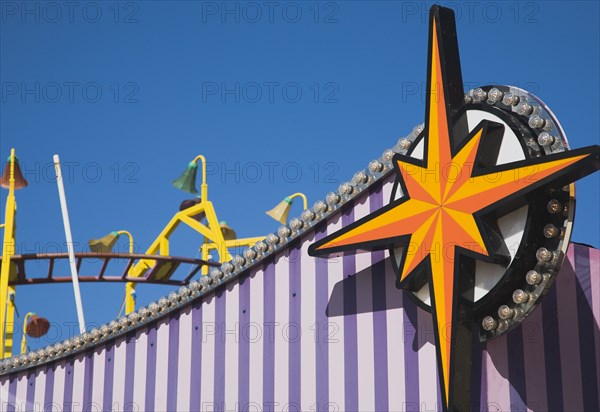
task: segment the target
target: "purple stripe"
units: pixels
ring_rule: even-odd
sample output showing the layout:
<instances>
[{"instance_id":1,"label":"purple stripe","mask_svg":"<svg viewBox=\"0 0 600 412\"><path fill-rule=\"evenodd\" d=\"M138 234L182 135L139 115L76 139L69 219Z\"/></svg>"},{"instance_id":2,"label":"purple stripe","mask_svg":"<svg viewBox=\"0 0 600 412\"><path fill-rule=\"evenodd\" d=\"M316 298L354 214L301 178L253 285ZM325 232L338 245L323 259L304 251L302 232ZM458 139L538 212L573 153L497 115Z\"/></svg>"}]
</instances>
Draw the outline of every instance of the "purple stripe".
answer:
<instances>
[{"instance_id":1,"label":"purple stripe","mask_svg":"<svg viewBox=\"0 0 600 412\"><path fill-rule=\"evenodd\" d=\"M404 337L404 356L405 362L404 366L405 376L405 388L406 410L420 410L419 385L419 375L417 331L418 331L417 310L416 303L407 295L411 292L403 291L402 300L402 305L404 309L403 317Z\"/></svg>"},{"instance_id":2,"label":"purple stripe","mask_svg":"<svg viewBox=\"0 0 600 412\"><path fill-rule=\"evenodd\" d=\"M137 337L135 331L127 333L126 338L126 354L125 371L124 394L124 403L123 407L125 412L133 412L135 409L135 405L133 401L135 371L135 354L137 342Z\"/></svg>"},{"instance_id":3,"label":"purple stripe","mask_svg":"<svg viewBox=\"0 0 600 412\"><path fill-rule=\"evenodd\" d=\"M274 369L275 365L274 350L274 340L272 334L267 332L272 330L275 322L275 267L273 259L271 258L264 263L264 294L263 298L264 318L264 326L265 330L263 350L263 363L264 367L263 382L263 411L269 411L273 410L274 398Z\"/></svg>"},{"instance_id":4,"label":"purple stripe","mask_svg":"<svg viewBox=\"0 0 600 412\"><path fill-rule=\"evenodd\" d=\"M549 411L563 411L562 374L560 361L561 357L559 338L557 311L556 287L552 287L544 298L542 305L544 346L547 393L547 398Z\"/></svg>"},{"instance_id":5,"label":"purple stripe","mask_svg":"<svg viewBox=\"0 0 600 412\"><path fill-rule=\"evenodd\" d=\"M511 410L527 410L526 388L525 379L525 371L524 367L525 363L523 345L523 331L522 326L520 326L507 334L507 343L508 373L510 401Z\"/></svg>"},{"instance_id":6,"label":"purple stripe","mask_svg":"<svg viewBox=\"0 0 600 412\"><path fill-rule=\"evenodd\" d=\"M374 362L375 386L375 409L378 411L384 411L389 409L388 377L387 316L385 309L387 304L386 299L386 288L384 251L377 251L371 253L371 258L373 263L372 270L373 321Z\"/></svg>"},{"instance_id":7,"label":"purple stripe","mask_svg":"<svg viewBox=\"0 0 600 412\"><path fill-rule=\"evenodd\" d=\"M345 390L345 409L355 411L359 410L358 399L358 374L357 321L356 316L357 310L356 287L356 264L354 255L348 255L343 257L343 272L344 280L343 284L344 320L344 338ZM354 209L348 209L342 215L342 227L345 227L354 222Z\"/></svg>"},{"instance_id":8,"label":"purple stripe","mask_svg":"<svg viewBox=\"0 0 600 412\"><path fill-rule=\"evenodd\" d=\"M387 316L386 312L387 304L386 299L385 254L382 250L371 253L372 270L371 271L372 289L373 323L374 360L375 388L375 410L380 411L385 411L389 409L388 379ZM369 200L371 213L380 209L383 205L382 183L378 183L371 190L371 194Z\"/></svg>"},{"instance_id":9,"label":"purple stripe","mask_svg":"<svg viewBox=\"0 0 600 412\"><path fill-rule=\"evenodd\" d=\"M145 409L149 411L154 410L155 397L156 375L157 342L157 335L158 323L148 328L147 347L147 358L146 376Z\"/></svg>"},{"instance_id":10,"label":"purple stripe","mask_svg":"<svg viewBox=\"0 0 600 412\"><path fill-rule=\"evenodd\" d=\"M105 357L104 389L103 398L103 411L111 411L112 409L113 383L114 373L114 342L110 343L106 350Z\"/></svg>"},{"instance_id":11,"label":"purple stripe","mask_svg":"<svg viewBox=\"0 0 600 412\"><path fill-rule=\"evenodd\" d=\"M201 378L202 356L202 301L200 301L194 305L192 311L192 324L193 328L192 333L192 341L191 345L192 349L191 358L190 385L190 411L199 411L201 408Z\"/></svg>"},{"instance_id":12,"label":"purple stripe","mask_svg":"<svg viewBox=\"0 0 600 412\"><path fill-rule=\"evenodd\" d=\"M64 388L63 409L64 412L71 412L73 409L73 391L74 359L70 359L65 366L65 384Z\"/></svg>"},{"instance_id":13,"label":"purple stripe","mask_svg":"<svg viewBox=\"0 0 600 412\"><path fill-rule=\"evenodd\" d=\"M52 364L47 367L46 372L45 392L44 399L44 410L53 408L53 400L54 378L54 372L55 364Z\"/></svg>"},{"instance_id":14,"label":"purple stripe","mask_svg":"<svg viewBox=\"0 0 600 412\"><path fill-rule=\"evenodd\" d=\"M288 383L289 387L289 410L301 410L301 370L302 366L301 359L301 303L302 299L301 290L301 245L298 239L294 244L289 246L290 253L289 258L289 329L289 379Z\"/></svg>"},{"instance_id":15,"label":"purple stripe","mask_svg":"<svg viewBox=\"0 0 600 412\"><path fill-rule=\"evenodd\" d=\"M483 410L483 404L481 404L483 388L484 385L482 373L482 363L483 353L482 346L478 338L477 333L473 333L473 352L472 357L471 380L471 399L472 409L478 411Z\"/></svg>"},{"instance_id":16,"label":"purple stripe","mask_svg":"<svg viewBox=\"0 0 600 412\"><path fill-rule=\"evenodd\" d=\"M546 399L547 399L545 378L543 378L545 374L543 343L542 328L542 309L537 309L523 321L522 327L524 338L523 344L525 364L524 365L526 377L527 403L528 407L534 411L541 410L547 410Z\"/></svg>"},{"instance_id":17,"label":"purple stripe","mask_svg":"<svg viewBox=\"0 0 600 412\"><path fill-rule=\"evenodd\" d=\"M581 374L581 368L579 356L580 343L578 341L579 335L578 326L577 299L575 286L576 282L576 277L572 264L572 257L573 249L570 249L568 259L563 266L561 273L557 279L555 285L557 300L558 329L560 338L560 350L562 379L563 401L563 405L566 410L583 410L583 404Z\"/></svg>"},{"instance_id":18,"label":"purple stripe","mask_svg":"<svg viewBox=\"0 0 600 412\"><path fill-rule=\"evenodd\" d=\"M328 295L328 264L325 258L316 257L315 260L315 323L318 331L323 330L328 330L327 325L328 325L327 308L329 296ZM316 389L316 405L327 405L329 402L329 382L328 378L329 366L329 348L326 339L316 339L316 352L315 356L316 360L316 377L315 381ZM327 226L323 223L315 234L315 242L323 239L326 235Z\"/></svg>"},{"instance_id":19,"label":"purple stripe","mask_svg":"<svg viewBox=\"0 0 600 412\"><path fill-rule=\"evenodd\" d=\"M487 374L487 359L486 361L487 354L487 350L483 349L480 356L481 368L481 380L479 405L480 407L476 410L482 411L486 411L488 408L488 393L489 387L488 389ZM477 394L477 390L474 390L474 393ZM473 382L478 383L474 379Z\"/></svg>"},{"instance_id":20,"label":"purple stripe","mask_svg":"<svg viewBox=\"0 0 600 412\"><path fill-rule=\"evenodd\" d=\"M93 381L94 359L94 350L85 355L84 376L83 402L82 409L87 412L93 408L92 401Z\"/></svg>"},{"instance_id":21,"label":"purple stripe","mask_svg":"<svg viewBox=\"0 0 600 412\"><path fill-rule=\"evenodd\" d=\"M595 349L597 344L595 341L594 331L596 327L592 309L593 306L592 297L590 259L589 249L581 245L573 244L574 250L574 265L577 281L575 282L577 294L577 310L578 316L580 355L583 399L584 409L589 411L594 410L600 410L600 406L598 403L598 379L596 367L596 356Z\"/></svg>"},{"instance_id":22,"label":"purple stripe","mask_svg":"<svg viewBox=\"0 0 600 412\"><path fill-rule=\"evenodd\" d=\"M178 372L179 335L179 321L181 314L178 312L171 315L169 319L169 338L168 361L168 371L167 400L167 410L172 411L177 410L177 394Z\"/></svg>"},{"instance_id":23,"label":"purple stripe","mask_svg":"<svg viewBox=\"0 0 600 412\"><path fill-rule=\"evenodd\" d=\"M6 411L9 412L14 412L18 406L17 407L16 400L17 381L17 377L18 376L14 375L10 378L9 382L8 391L8 397L6 407ZM3 407L0 403L0 408L4 408Z\"/></svg>"},{"instance_id":24,"label":"purple stripe","mask_svg":"<svg viewBox=\"0 0 600 412\"><path fill-rule=\"evenodd\" d=\"M215 294L214 300L215 310L215 325L216 329L215 340L214 375L214 402L216 409L225 404L225 364L227 331L226 316L226 305L227 287L221 287Z\"/></svg>"},{"instance_id":25,"label":"purple stripe","mask_svg":"<svg viewBox=\"0 0 600 412\"><path fill-rule=\"evenodd\" d=\"M249 340L250 310L250 284L251 280L250 276L244 276L239 283L239 320L240 324L239 333L238 360L238 401L241 410L248 410L249 404L249 390L250 344Z\"/></svg>"},{"instance_id":26,"label":"purple stripe","mask_svg":"<svg viewBox=\"0 0 600 412\"><path fill-rule=\"evenodd\" d=\"M34 370L28 374L27 379L27 383L26 406L26 411L33 411L35 406L35 392L36 378L36 374Z\"/></svg>"}]
</instances>

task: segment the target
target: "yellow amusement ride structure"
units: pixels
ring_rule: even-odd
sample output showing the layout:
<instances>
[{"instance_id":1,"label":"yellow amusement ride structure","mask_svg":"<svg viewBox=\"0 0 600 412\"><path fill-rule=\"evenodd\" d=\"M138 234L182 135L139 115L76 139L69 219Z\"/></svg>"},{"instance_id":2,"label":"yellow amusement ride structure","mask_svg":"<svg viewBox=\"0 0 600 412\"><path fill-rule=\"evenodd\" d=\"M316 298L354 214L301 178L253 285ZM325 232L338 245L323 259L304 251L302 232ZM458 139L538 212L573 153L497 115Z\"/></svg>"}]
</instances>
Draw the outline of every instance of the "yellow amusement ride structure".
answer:
<instances>
[{"instance_id":1,"label":"yellow amusement ride structure","mask_svg":"<svg viewBox=\"0 0 600 412\"><path fill-rule=\"evenodd\" d=\"M68 253L53 253L15 254L15 220L17 207L14 192L27 186L28 182L23 176L13 148L0 181L0 186L8 190L4 222L0 226L4 229L3 238L0 283L0 359L12 356L16 290L16 286L50 283L73 282L125 282L124 307L126 314L134 312L136 303L136 286L139 282L177 286L185 286L197 275L207 275L209 267L217 267L232 258L232 250L242 247L252 246L266 237L237 238L235 231L224 221L219 221L212 202L208 200L208 185L206 179L206 158L202 155L196 156L187 166L182 175L173 181L173 185L179 189L198 196L182 202L178 210L143 254L134 254L134 242L132 234L125 230L114 231L103 237L88 241L90 252L79 252L70 257ZM204 240L199 249L200 259L170 256L170 237L182 222L203 236ZM30 311L24 318L21 354L27 351L26 337L40 337L48 331L49 322ZM307 209L307 198L301 193L293 193L266 214L285 225L294 198L301 197L303 201L303 210ZM55 261L74 259L73 265L76 269L76 278L55 273ZM28 261L45 262L47 269L42 276L29 274ZM129 253L114 253L113 248L121 235L127 236L129 241ZM80 270L85 260L100 262L99 268L94 274L80 274ZM116 274L107 274L109 262L120 262L122 270ZM199 195L196 187L196 178L200 162L202 177ZM181 266L189 266L189 272L183 277L174 275Z\"/></svg>"}]
</instances>

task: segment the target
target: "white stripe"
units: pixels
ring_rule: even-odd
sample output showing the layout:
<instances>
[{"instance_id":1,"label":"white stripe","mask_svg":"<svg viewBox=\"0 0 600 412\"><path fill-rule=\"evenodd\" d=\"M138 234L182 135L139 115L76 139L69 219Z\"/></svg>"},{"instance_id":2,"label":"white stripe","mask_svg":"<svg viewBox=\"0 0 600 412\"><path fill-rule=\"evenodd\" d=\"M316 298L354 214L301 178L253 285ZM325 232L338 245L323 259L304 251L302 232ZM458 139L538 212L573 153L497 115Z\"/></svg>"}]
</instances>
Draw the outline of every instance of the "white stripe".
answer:
<instances>
[{"instance_id":1,"label":"white stripe","mask_svg":"<svg viewBox=\"0 0 600 412\"><path fill-rule=\"evenodd\" d=\"M83 401L84 397L85 367L85 356L80 356L74 360L73 371L73 394L72 398L73 406L73 410L83 410L84 408ZM36 378L36 388L38 383Z\"/></svg>"},{"instance_id":2,"label":"white stripe","mask_svg":"<svg viewBox=\"0 0 600 412\"><path fill-rule=\"evenodd\" d=\"M354 217L354 221L357 221L371 213L370 206L370 196L367 195L367 191L359 196L354 200L355 203L353 209Z\"/></svg>"},{"instance_id":3,"label":"white stripe","mask_svg":"<svg viewBox=\"0 0 600 412\"><path fill-rule=\"evenodd\" d=\"M289 302L290 298L289 289L289 256L280 255L276 261L275 268L275 316L274 339L274 350L275 354L274 359L275 364L274 377L274 408L277 410L285 408L289 401L289 344L287 336L290 332L289 327Z\"/></svg>"},{"instance_id":4,"label":"white stripe","mask_svg":"<svg viewBox=\"0 0 600 412\"><path fill-rule=\"evenodd\" d=\"M126 363L126 348L127 346L126 339L122 339L116 342L113 351L114 370L113 371L113 389L112 404L114 409L119 410L124 410L124 395Z\"/></svg>"},{"instance_id":5,"label":"white stripe","mask_svg":"<svg viewBox=\"0 0 600 412\"><path fill-rule=\"evenodd\" d=\"M26 410L26 404L27 384L28 386L27 379L27 373L23 373L17 378L17 383L15 401L17 405L16 411Z\"/></svg>"},{"instance_id":6,"label":"white stripe","mask_svg":"<svg viewBox=\"0 0 600 412\"><path fill-rule=\"evenodd\" d=\"M46 405L45 404L45 394L46 374L46 370L41 371L37 372L35 381L34 402L35 408L38 409L44 410ZM8 380L5 384L8 385Z\"/></svg>"},{"instance_id":7,"label":"white stripe","mask_svg":"<svg viewBox=\"0 0 600 412\"><path fill-rule=\"evenodd\" d=\"M223 409L227 410L240 408L236 406L238 401L239 355L239 285L237 281L227 285L227 289L225 321L225 335L224 333L225 342L219 342L225 345L225 383L224 400L225 404Z\"/></svg>"},{"instance_id":8,"label":"white stripe","mask_svg":"<svg viewBox=\"0 0 600 412\"><path fill-rule=\"evenodd\" d=\"M382 187L383 201L383 206L384 206L388 205L391 198L391 197L393 186L395 179L395 174L392 174L390 178L387 179L386 183L384 183Z\"/></svg>"},{"instance_id":9,"label":"white stripe","mask_svg":"<svg viewBox=\"0 0 600 412\"><path fill-rule=\"evenodd\" d=\"M356 274L356 283L357 305L358 312L356 316L357 322L357 332L358 388L360 388L358 395L358 400L359 410L366 411L375 411L374 387L375 389L374 365L373 317L371 264L371 253L360 253L355 255L357 271Z\"/></svg>"},{"instance_id":10,"label":"white stripe","mask_svg":"<svg viewBox=\"0 0 600 412\"><path fill-rule=\"evenodd\" d=\"M358 282L365 283L368 281L363 278L368 278L369 287L372 291L372 285L370 284L371 274L371 253L365 252L355 253L355 273L348 274L351 276L357 275L357 293L358 291ZM361 203L356 203L354 207L354 221L357 221L371 213L370 206L369 197L363 197ZM366 301L362 301L362 296L357 294L357 308L359 312L363 312L367 311L372 312L372 295L369 295Z\"/></svg>"},{"instance_id":11,"label":"white stripe","mask_svg":"<svg viewBox=\"0 0 600 412\"><path fill-rule=\"evenodd\" d=\"M192 306L188 305L185 311L180 314L179 323L179 346L177 388L177 410L183 411L189 409L190 405L191 388L190 385L191 367L192 339L193 324L192 321Z\"/></svg>"},{"instance_id":12,"label":"white stripe","mask_svg":"<svg viewBox=\"0 0 600 412\"><path fill-rule=\"evenodd\" d=\"M2 382L0 386L0 411L4 411L8 408L6 408L6 404L8 401L8 395L9 379L5 376L3 377L2 378Z\"/></svg>"},{"instance_id":13,"label":"white stripe","mask_svg":"<svg viewBox=\"0 0 600 412\"><path fill-rule=\"evenodd\" d=\"M0 411L4 411L7 409L8 395L8 389L10 381L9 380L5 375L3 378L2 376L2 382L0 386Z\"/></svg>"},{"instance_id":14,"label":"white stripe","mask_svg":"<svg viewBox=\"0 0 600 412\"><path fill-rule=\"evenodd\" d=\"M417 332L419 346L418 355L419 374L418 378L419 382L419 397L421 410L436 410L437 398L439 383L437 368L434 327L432 321L432 315L417 307Z\"/></svg>"},{"instance_id":15,"label":"white stripe","mask_svg":"<svg viewBox=\"0 0 600 412\"><path fill-rule=\"evenodd\" d=\"M66 363L63 361L55 366L54 375L53 398L53 408L58 407L60 411L63 407L64 395L65 384L66 370Z\"/></svg>"},{"instance_id":16,"label":"white stripe","mask_svg":"<svg viewBox=\"0 0 600 412\"><path fill-rule=\"evenodd\" d=\"M310 244L314 243L314 233L311 238L305 239L302 244L300 253L301 259L301 272L300 276L301 290L301 329L302 333L301 342L301 410L308 411L312 406L314 409L314 401L316 398L316 385L315 381L316 371L316 349L314 335L314 331L316 319L316 276L323 276L323 273L316 274L315 267L315 258L308 255L307 250Z\"/></svg>"},{"instance_id":17,"label":"white stripe","mask_svg":"<svg viewBox=\"0 0 600 412\"><path fill-rule=\"evenodd\" d=\"M134 374L133 395L133 404L141 411L145 410L146 377L147 361L147 355L148 329L137 333L136 337Z\"/></svg>"},{"instance_id":18,"label":"white stripe","mask_svg":"<svg viewBox=\"0 0 600 412\"><path fill-rule=\"evenodd\" d=\"M249 407L262 409L263 396L263 372L264 368L263 361L263 346L265 339L263 323L264 319L263 317L264 309L263 303L264 291L264 272L261 270L257 270L254 275L250 277L250 322L248 328L244 333L247 337L249 341Z\"/></svg>"},{"instance_id":19,"label":"white stripe","mask_svg":"<svg viewBox=\"0 0 600 412\"><path fill-rule=\"evenodd\" d=\"M388 386L389 410L400 410L405 408L405 402L406 398L405 389L405 369L404 346L410 342L405 342L404 335L404 328L410 326L404 324L404 308L398 304L402 299L402 291L395 286L396 274L389 257L389 253L386 252L386 263L385 267L386 285L386 303L389 308L386 313L387 344L388 368Z\"/></svg>"},{"instance_id":20,"label":"white stripe","mask_svg":"<svg viewBox=\"0 0 600 412\"><path fill-rule=\"evenodd\" d=\"M502 375L498 370L508 370L507 362L503 361L507 358L507 349L506 334L496 339L488 341L486 345L487 349L484 353L484 362L486 362L486 368L488 391L488 410L510 410L510 395L508 378ZM493 357L497 358L495 363L492 359Z\"/></svg>"},{"instance_id":21,"label":"white stripe","mask_svg":"<svg viewBox=\"0 0 600 412\"><path fill-rule=\"evenodd\" d=\"M159 323L157 331L156 356L156 369L155 392L155 402L154 409L157 411L167 411L167 387L169 386L168 377L168 364L169 342L169 331L170 327L168 318L164 318L162 322Z\"/></svg>"},{"instance_id":22,"label":"white stripe","mask_svg":"<svg viewBox=\"0 0 600 412\"><path fill-rule=\"evenodd\" d=\"M93 356L93 361L94 365L93 372L93 381L92 404L91 408L94 410L103 410L103 400L105 367L105 363L106 351L104 347L101 348L97 349ZM56 384L56 373L55 375L55 386Z\"/></svg>"},{"instance_id":23,"label":"white stripe","mask_svg":"<svg viewBox=\"0 0 600 412\"><path fill-rule=\"evenodd\" d=\"M203 315L202 334L203 339L202 346L202 359L201 382L201 399L202 405L208 405L214 403L214 374L215 340L217 332L215 322L215 297L213 293L207 299L205 298L202 304Z\"/></svg>"},{"instance_id":24,"label":"white stripe","mask_svg":"<svg viewBox=\"0 0 600 412\"><path fill-rule=\"evenodd\" d=\"M350 276L355 276L356 288L356 306L357 312L356 316L357 328L357 375L358 387L363 389L358 392L358 402L359 410L375 410L374 389L375 385L374 374L373 310L372 293L372 264L371 253L363 253L354 254L355 264L355 273L349 273ZM365 192L356 202L353 209L355 222L371 213L369 198Z\"/></svg>"},{"instance_id":25,"label":"white stripe","mask_svg":"<svg viewBox=\"0 0 600 412\"><path fill-rule=\"evenodd\" d=\"M345 388L344 339L344 316L337 315L328 317L328 324L324 325L316 324L317 329L314 332L319 342L328 342L329 370L329 405L336 405L336 410L345 411ZM336 284L342 281L343 277L343 257L336 257L327 260L328 274L328 291L329 303L331 303L332 292ZM343 291L340 283L336 289L335 304L337 313L343 307ZM327 233L332 234L342 227L341 214L338 214L336 219L329 224L327 228Z\"/></svg>"}]
</instances>

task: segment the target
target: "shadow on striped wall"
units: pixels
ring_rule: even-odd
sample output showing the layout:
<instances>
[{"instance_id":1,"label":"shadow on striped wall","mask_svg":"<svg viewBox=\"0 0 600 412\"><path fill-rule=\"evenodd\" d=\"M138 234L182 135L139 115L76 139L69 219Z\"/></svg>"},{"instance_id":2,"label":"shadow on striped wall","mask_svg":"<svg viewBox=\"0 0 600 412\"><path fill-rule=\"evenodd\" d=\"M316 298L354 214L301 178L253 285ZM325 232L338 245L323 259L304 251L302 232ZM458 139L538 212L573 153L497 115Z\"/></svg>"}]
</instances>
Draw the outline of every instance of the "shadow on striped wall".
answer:
<instances>
[{"instance_id":1,"label":"shadow on striped wall","mask_svg":"<svg viewBox=\"0 0 600 412\"><path fill-rule=\"evenodd\" d=\"M518 327L502 337L483 344L476 342L473 364L473 410L507 411L600 411L600 306L599 251L573 242L555 284L532 315ZM404 359L418 358L418 353L425 344L435 344L430 315L416 305L407 292L394 288L395 277L390 257L373 256L373 265L354 273L347 273L343 280L334 285L327 307L327 316L348 318L356 315L402 308L407 322L402 325L404 338Z\"/></svg>"}]
</instances>

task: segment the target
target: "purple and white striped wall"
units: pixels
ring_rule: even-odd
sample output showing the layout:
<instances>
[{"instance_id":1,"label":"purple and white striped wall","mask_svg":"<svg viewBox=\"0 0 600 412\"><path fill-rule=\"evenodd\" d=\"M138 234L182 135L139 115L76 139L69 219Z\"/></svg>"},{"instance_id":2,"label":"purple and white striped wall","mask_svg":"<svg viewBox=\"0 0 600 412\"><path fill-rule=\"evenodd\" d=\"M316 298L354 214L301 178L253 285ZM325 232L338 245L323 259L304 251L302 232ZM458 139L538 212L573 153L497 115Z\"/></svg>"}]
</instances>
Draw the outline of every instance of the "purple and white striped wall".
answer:
<instances>
[{"instance_id":1,"label":"purple and white striped wall","mask_svg":"<svg viewBox=\"0 0 600 412\"><path fill-rule=\"evenodd\" d=\"M390 197L393 175L337 213L263 263L216 292L200 298L168 316L79 355L0 377L0 411L173 411L178 410L211 411L324 411L429 411L441 409L437 377L433 328L430 314L421 309L404 292L395 288L394 271L386 252L367 253L327 260L310 257L306 250L312 242L381 207ZM519 328L489 343L476 354L473 369L473 409L495 411L600 411L600 251L572 243L558 280L539 308Z\"/></svg>"}]
</instances>

